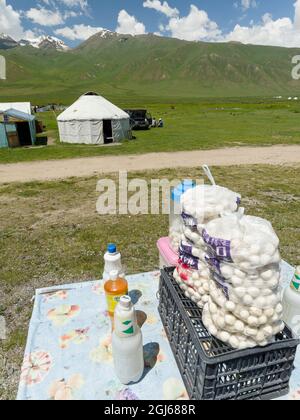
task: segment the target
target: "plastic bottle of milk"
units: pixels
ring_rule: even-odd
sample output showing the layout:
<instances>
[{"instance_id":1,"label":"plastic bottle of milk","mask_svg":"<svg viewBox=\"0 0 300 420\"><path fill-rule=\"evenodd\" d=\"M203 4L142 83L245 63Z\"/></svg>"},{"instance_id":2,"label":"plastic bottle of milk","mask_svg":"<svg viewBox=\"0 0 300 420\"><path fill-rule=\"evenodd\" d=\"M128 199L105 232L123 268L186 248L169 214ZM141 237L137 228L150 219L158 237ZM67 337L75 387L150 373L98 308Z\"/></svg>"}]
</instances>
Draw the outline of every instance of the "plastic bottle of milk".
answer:
<instances>
[{"instance_id":1,"label":"plastic bottle of milk","mask_svg":"<svg viewBox=\"0 0 300 420\"><path fill-rule=\"evenodd\" d=\"M284 320L286 324L290 327L297 336L300 336L300 265L296 270L294 277L290 285L286 289L284 293L283 301L284 311Z\"/></svg>"},{"instance_id":2,"label":"plastic bottle of milk","mask_svg":"<svg viewBox=\"0 0 300 420\"><path fill-rule=\"evenodd\" d=\"M107 248L107 252L106 252L104 257L105 265L103 276L103 280L105 281L109 280L110 274L113 271L118 271L119 276L123 278L125 277L125 274L122 265L121 255L117 250L117 246L114 244L109 244Z\"/></svg>"},{"instance_id":3,"label":"plastic bottle of milk","mask_svg":"<svg viewBox=\"0 0 300 420\"><path fill-rule=\"evenodd\" d=\"M136 313L130 297L128 296L122 296L115 312L115 327L112 339L112 346L115 370L117 376L122 384L126 385L137 382L142 378L144 369L143 339L141 330L137 323Z\"/></svg>"}]
</instances>

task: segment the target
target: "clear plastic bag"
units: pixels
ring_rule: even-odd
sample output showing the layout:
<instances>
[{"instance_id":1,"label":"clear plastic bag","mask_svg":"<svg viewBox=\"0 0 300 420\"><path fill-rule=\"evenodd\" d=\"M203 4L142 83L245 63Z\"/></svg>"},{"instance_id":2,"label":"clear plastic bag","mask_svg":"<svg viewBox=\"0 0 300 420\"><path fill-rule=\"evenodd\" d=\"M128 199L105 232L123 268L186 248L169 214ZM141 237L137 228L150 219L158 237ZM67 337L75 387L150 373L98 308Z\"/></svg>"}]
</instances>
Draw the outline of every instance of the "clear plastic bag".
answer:
<instances>
[{"instance_id":1,"label":"clear plastic bag","mask_svg":"<svg viewBox=\"0 0 300 420\"><path fill-rule=\"evenodd\" d=\"M233 213L237 211L241 202L241 195L223 187L217 185L213 176L208 166L205 165L202 167L205 174L210 181L211 185L199 185L183 194L181 200L182 216L185 226L195 228L200 224L205 224L212 220L219 217L226 212Z\"/></svg>"},{"instance_id":2,"label":"clear plastic bag","mask_svg":"<svg viewBox=\"0 0 300 420\"><path fill-rule=\"evenodd\" d=\"M259 332L255 339L242 333L238 333L230 332L226 329L223 329L214 323L214 317L216 322L218 319L211 315L208 304L206 304L203 311L203 322L206 327L211 334L215 337L219 339L223 342L231 346L232 348L242 350L259 346L263 347L266 346L274 341L274 337L284 329L284 324L279 322L272 329L272 335L269 335L267 329Z\"/></svg>"},{"instance_id":3,"label":"clear plastic bag","mask_svg":"<svg viewBox=\"0 0 300 420\"><path fill-rule=\"evenodd\" d=\"M181 199L182 215L186 226L197 226L200 224L205 224L219 217L226 212L234 213L238 210L241 200L241 196L225 188L215 185L200 185L184 194Z\"/></svg>"},{"instance_id":4,"label":"clear plastic bag","mask_svg":"<svg viewBox=\"0 0 300 420\"><path fill-rule=\"evenodd\" d=\"M279 264L281 260L279 249L279 240L270 223L263 219L251 216L245 216L242 208L238 213L224 216L224 217L214 220L208 223L203 231L202 237L207 246L209 257L215 258L221 262L230 263L244 272L249 273L255 273L257 269L274 264Z\"/></svg>"},{"instance_id":5,"label":"clear plastic bag","mask_svg":"<svg viewBox=\"0 0 300 420\"><path fill-rule=\"evenodd\" d=\"M281 301L281 293L279 289L275 295L275 299L273 307L259 307L252 305L246 305L243 303L237 303L227 297L224 293L224 289L213 281L210 281L210 295L214 303L220 307L225 309L233 314L238 318L252 326L258 327L265 324L269 323L273 323L279 321L282 317L283 309Z\"/></svg>"},{"instance_id":6,"label":"clear plastic bag","mask_svg":"<svg viewBox=\"0 0 300 420\"><path fill-rule=\"evenodd\" d=\"M205 264L199 263L198 271L193 269L187 265L180 263L176 268L174 272L174 277L176 281L184 292L186 296L193 301L202 309L207 302L209 298L210 282L209 273Z\"/></svg>"}]
</instances>

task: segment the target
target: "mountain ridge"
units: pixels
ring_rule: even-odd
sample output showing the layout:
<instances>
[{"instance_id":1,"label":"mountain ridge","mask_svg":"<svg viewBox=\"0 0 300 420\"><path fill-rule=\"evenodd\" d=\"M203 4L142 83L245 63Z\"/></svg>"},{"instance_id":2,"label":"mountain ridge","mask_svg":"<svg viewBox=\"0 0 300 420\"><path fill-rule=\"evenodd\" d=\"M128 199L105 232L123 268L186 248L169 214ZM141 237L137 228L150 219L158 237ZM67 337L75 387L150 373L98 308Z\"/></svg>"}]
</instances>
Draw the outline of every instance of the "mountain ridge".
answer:
<instances>
[{"instance_id":1,"label":"mountain ridge","mask_svg":"<svg viewBox=\"0 0 300 420\"><path fill-rule=\"evenodd\" d=\"M296 55L300 55L300 49L249 45L237 43L215 43L182 41L174 38L160 37L153 34L137 36L116 34L110 31L102 30L75 48L62 53L54 48L33 48L26 46L2 50L1 54L7 58L8 78L6 82L0 82L1 93L8 98L16 96L20 99L30 97L35 101L40 100L68 103L84 92L92 90L97 91L111 98L141 98L162 97L169 101L180 98L223 97L246 96L286 96L300 96L300 83L292 79L292 58Z\"/></svg>"},{"instance_id":2,"label":"mountain ridge","mask_svg":"<svg viewBox=\"0 0 300 420\"><path fill-rule=\"evenodd\" d=\"M8 49L15 48L19 46L23 47L27 46L31 46L38 49L54 49L58 51L68 51L70 48L61 40L53 36L43 35L36 38L21 39L20 41L16 41L10 36L4 33L0 33L0 49Z\"/></svg>"}]
</instances>

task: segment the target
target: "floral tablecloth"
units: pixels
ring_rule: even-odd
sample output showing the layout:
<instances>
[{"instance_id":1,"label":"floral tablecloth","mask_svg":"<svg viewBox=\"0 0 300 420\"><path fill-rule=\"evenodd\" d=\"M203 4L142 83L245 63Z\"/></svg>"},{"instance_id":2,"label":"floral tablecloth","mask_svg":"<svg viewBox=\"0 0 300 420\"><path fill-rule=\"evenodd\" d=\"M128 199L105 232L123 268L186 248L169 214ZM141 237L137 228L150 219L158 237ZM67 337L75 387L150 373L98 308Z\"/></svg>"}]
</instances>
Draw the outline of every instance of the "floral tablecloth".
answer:
<instances>
[{"instance_id":1,"label":"floral tablecloth","mask_svg":"<svg viewBox=\"0 0 300 420\"><path fill-rule=\"evenodd\" d=\"M111 331L110 320L107 315L102 281L83 283L48 289L37 290L21 376L18 396L18 400L166 400L183 400L188 398L187 394L159 317L157 296L159 272L135 275L128 277L129 286L133 300L136 304L140 320L144 323L143 330L145 349L145 373L140 383L128 386L121 385L114 372L111 345ZM296 368L291 381L291 393L288 399L300 399L300 358L298 353ZM283 280L291 277L291 267L285 265Z\"/></svg>"},{"instance_id":2,"label":"floral tablecloth","mask_svg":"<svg viewBox=\"0 0 300 420\"><path fill-rule=\"evenodd\" d=\"M159 280L159 272L128 276L130 293L139 311L138 316L145 322L142 329L144 338L146 371L141 382L129 387L123 386L115 376L113 365L111 343L111 325L107 313L102 281L96 282L77 284L51 289L37 290L24 361L22 369L18 398L20 400L68 400L72 399L89 400L140 400L187 399L187 394L159 317L157 295Z\"/></svg>"}]
</instances>

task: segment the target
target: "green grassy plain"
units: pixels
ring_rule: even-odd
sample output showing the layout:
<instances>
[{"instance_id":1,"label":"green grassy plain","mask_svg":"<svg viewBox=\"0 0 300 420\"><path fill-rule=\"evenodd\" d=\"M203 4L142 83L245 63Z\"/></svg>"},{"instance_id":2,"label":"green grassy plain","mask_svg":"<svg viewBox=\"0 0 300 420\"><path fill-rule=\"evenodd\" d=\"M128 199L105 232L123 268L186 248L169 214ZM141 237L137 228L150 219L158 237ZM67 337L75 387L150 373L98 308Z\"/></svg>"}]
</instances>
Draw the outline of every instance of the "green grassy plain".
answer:
<instances>
[{"instance_id":1,"label":"green grassy plain","mask_svg":"<svg viewBox=\"0 0 300 420\"><path fill-rule=\"evenodd\" d=\"M88 178L53 182L4 185L0 186L0 218L1 222L0 239L1 248L0 259L0 315L5 315L8 322L8 340L0 342L0 399L15 399L29 322L32 310L31 299L36 288L49 287L68 283L100 278L103 270L103 256L107 242L116 242L120 248L128 274L158 269L158 252L156 248L157 239L168 233L168 218L164 216L143 215L139 216L99 216L96 212L96 203L98 196L96 192L97 178ZM281 240L282 257L294 265L300 264L299 247L295 246L299 241L300 215L299 211L300 199L299 191L300 179L300 167L252 166L236 166L223 168L213 168L216 179L220 183L242 194L247 213L267 218L272 222ZM149 182L153 178L183 179L187 177L199 177L199 169L180 169L145 173L141 175ZM117 181L117 175L113 174L111 178ZM137 177L133 172L129 177Z\"/></svg>"},{"instance_id":2,"label":"green grassy plain","mask_svg":"<svg viewBox=\"0 0 300 420\"><path fill-rule=\"evenodd\" d=\"M120 107L146 107L157 118L162 117L165 121L165 128L134 132L136 139L132 141L124 141L121 146L111 147L61 144L59 140L55 113L51 112L38 115L46 126L47 133L51 141L49 146L21 149L0 149L0 163L12 163L16 162L111 155L139 154L153 152L169 152L219 148L237 146L250 146L254 145L267 146L277 144L300 144L300 101L281 101L268 98L260 99L236 99L204 100L200 102L190 103L181 102L175 103L166 103L152 102L144 99L139 102L117 102Z\"/></svg>"}]
</instances>

